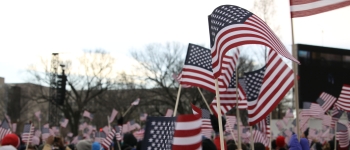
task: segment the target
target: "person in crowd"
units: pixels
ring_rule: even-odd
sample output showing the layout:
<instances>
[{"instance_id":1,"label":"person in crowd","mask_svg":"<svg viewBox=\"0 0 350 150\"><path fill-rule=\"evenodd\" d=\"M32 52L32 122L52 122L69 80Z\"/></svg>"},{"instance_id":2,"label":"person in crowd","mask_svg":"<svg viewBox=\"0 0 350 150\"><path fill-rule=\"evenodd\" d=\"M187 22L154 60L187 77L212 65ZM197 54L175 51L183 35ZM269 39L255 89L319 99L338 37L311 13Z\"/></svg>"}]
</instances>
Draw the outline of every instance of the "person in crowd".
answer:
<instances>
[{"instance_id":1,"label":"person in crowd","mask_svg":"<svg viewBox=\"0 0 350 150\"><path fill-rule=\"evenodd\" d=\"M43 150L71 150L70 148L64 145L64 141L63 138L57 137L50 135L52 136L50 136L47 138L43 148ZM91 150L91 148L89 149Z\"/></svg>"},{"instance_id":2,"label":"person in crowd","mask_svg":"<svg viewBox=\"0 0 350 150\"><path fill-rule=\"evenodd\" d=\"M210 117L211 122L213 130L215 131L215 135L218 135L213 139L215 146L216 144L217 150L225 150L227 149L227 145L225 141L224 144L224 149L221 149L220 141L219 130L219 124L217 116L211 114ZM225 130L226 119L223 116L222 119L222 128L224 132Z\"/></svg>"},{"instance_id":3,"label":"person in crowd","mask_svg":"<svg viewBox=\"0 0 350 150\"><path fill-rule=\"evenodd\" d=\"M213 141L203 136L202 141L202 150L217 150L216 146L213 142Z\"/></svg>"},{"instance_id":4,"label":"person in crowd","mask_svg":"<svg viewBox=\"0 0 350 150\"><path fill-rule=\"evenodd\" d=\"M0 150L17 150L18 147L19 149L20 145L20 138L15 134L11 134L13 133L5 135L1 141L1 145Z\"/></svg>"},{"instance_id":5,"label":"person in crowd","mask_svg":"<svg viewBox=\"0 0 350 150\"><path fill-rule=\"evenodd\" d=\"M274 138L271 142L271 148L272 150L276 150L277 146L276 144L276 140Z\"/></svg>"},{"instance_id":6,"label":"person in crowd","mask_svg":"<svg viewBox=\"0 0 350 150\"><path fill-rule=\"evenodd\" d=\"M259 142L255 143L254 144L254 150L265 150L266 149L264 145L265 144L263 144Z\"/></svg>"},{"instance_id":7,"label":"person in crowd","mask_svg":"<svg viewBox=\"0 0 350 150\"><path fill-rule=\"evenodd\" d=\"M99 142L93 142L92 146L92 150L104 150Z\"/></svg>"},{"instance_id":8,"label":"person in crowd","mask_svg":"<svg viewBox=\"0 0 350 150\"><path fill-rule=\"evenodd\" d=\"M307 128L303 133L300 139L300 144L302 148L302 150L310 150L308 136L309 132L309 128Z\"/></svg>"},{"instance_id":9,"label":"person in crowd","mask_svg":"<svg viewBox=\"0 0 350 150\"><path fill-rule=\"evenodd\" d=\"M139 140L136 146L136 150L141 150L142 148L142 142L144 141L140 140L140 142Z\"/></svg>"},{"instance_id":10,"label":"person in crowd","mask_svg":"<svg viewBox=\"0 0 350 150\"><path fill-rule=\"evenodd\" d=\"M286 145L284 136L278 136L275 141L275 147L276 145L275 149L278 150L285 150L285 147Z\"/></svg>"},{"instance_id":11,"label":"person in crowd","mask_svg":"<svg viewBox=\"0 0 350 150\"><path fill-rule=\"evenodd\" d=\"M288 144L289 148L289 150L302 150L302 148L299 142L297 135L294 133L293 133L290 139Z\"/></svg>"},{"instance_id":12,"label":"person in crowd","mask_svg":"<svg viewBox=\"0 0 350 150\"><path fill-rule=\"evenodd\" d=\"M86 140L80 140L76 145L76 149L79 150L92 150L92 141L88 140L84 139Z\"/></svg>"},{"instance_id":13,"label":"person in crowd","mask_svg":"<svg viewBox=\"0 0 350 150\"><path fill-rule=\"evenodd\" d=\"M130 148L132 149L130 150L136 150L136 148L135 148L137 144L137 140L134 135L130 133L126 133L125 135L124 133L123 141L123 145L122 143L121 149L124 150Z\"/></svg>"}]
</instances>

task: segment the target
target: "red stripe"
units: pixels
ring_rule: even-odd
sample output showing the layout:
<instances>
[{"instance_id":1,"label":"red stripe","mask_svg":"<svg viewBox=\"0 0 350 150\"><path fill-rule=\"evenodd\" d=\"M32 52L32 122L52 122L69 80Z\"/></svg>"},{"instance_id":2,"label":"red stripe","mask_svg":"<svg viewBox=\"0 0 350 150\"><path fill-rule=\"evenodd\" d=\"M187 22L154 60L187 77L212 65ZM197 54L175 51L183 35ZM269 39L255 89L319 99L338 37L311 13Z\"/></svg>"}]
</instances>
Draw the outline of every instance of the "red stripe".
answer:
<instances>
[{"instance_id":1,"label":"red stripe","mask_svg":"<svg viewBox=\"0 0 350 150\"><path fill-rule=\"evenodd\" d=\"M350 5L350 1L345 1L347 2L343 2L339 3L326 6L313 9L311 9L300 11L293 11L291 12L291 16L292 18L303 17L309 16L322 13L330 11L344 7L348 6Z\"/></svg>"},{"instance_id":2,"label":"red stripe","mask_svg":"<svg viewBox=\"0 0 350 150\"><path fill-rule=\"evenodd\" d=\"M290 0L290 5L298 5L310 3L320 1L318 0Z\"/></svg>"}]
</instances>

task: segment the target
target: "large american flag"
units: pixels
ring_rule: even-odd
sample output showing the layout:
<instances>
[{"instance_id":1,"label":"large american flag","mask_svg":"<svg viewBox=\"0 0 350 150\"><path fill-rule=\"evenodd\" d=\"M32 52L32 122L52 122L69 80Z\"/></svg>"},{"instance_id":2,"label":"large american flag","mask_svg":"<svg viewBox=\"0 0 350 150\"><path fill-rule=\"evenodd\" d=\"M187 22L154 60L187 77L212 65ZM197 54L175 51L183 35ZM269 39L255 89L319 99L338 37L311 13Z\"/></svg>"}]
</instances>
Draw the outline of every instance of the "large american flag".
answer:
<instances>
[{"instance_id":1,"label":"large american flag","mask_svg":"<svg viewBox=\"0 0 350 150\"><path fill-rule=\"evenodd\" d=\"M335 107L341 110L343 110L349 112L350 112L350 85L344 84L343 86L340 94L337 101L335 103Z\"/></svg>"},{"instance_id":2,"label":"large american flag","mask_svg":"<svg viewBox=\"0 0 350 150\"><path fill-rule=\"evenodd\" d=\"M348 6L350 5L350 1L348 0L290 0L290 6L291 16L292 18L303 17L309 16L325 12L337 9Z\"/></svg>"},{"instance_id":3,"label":"large american flag","mask_svg":"<svg viewBox=\"0 0 350 150\"><path fill-rule=\"evenodd\" d=\"M194 114L181 115L177 116L175 127L174 136L172 143L172 150L182 150L186 149L193 150L201 150L202 148L201 143L202 145L202 139L201 128L202 124L201 115L202 117L201 111L199 108L191 107L195 110L193 111L198 113Z\"/></svg>"},{"instance_id":4,"label":"large american flag","mask_svg":"<svg viewBox=\"0 0 350 150\"><path fill-rule=\"evenodd\" d=\"M31 142L34 135L34 126L32 124L28 123L29 124L25 124L24 127L22 135L22 141L26 143L29 142Z\"/></svg>"},{"instance_id":5,"label":"large american flag","mask_svg":"<svg viewBox=\"0 0 350 150\"><path fill-rule=\"evenodd\" d=\"M142 150L152 150L156 149L161 150L172 150L172 143L174 134L176 117L148 117L147 122L146 120L146 125L143 143L142 144Z\"/></svg>"},{"instance_id":6,"label":"large american flag","mask_svg":"<svg viewBox=\"0 0 350 150\"><path fill-rule=\"evenodd\" d=\"M249 11L237 6L231 5L223 5L216 8L208 18L209 20L209 24L211 47L212 64L215 79L219 77L221 73L223 57L227 52L233 48L243 45L250 44L261 44L266 46L275 51L279 54L295 62L299 63L299 61L292 56L288 51L283 44L263 20Z\"/></svg>"},{"instance_id":7,"label":"large american flag","mask_svg":"<svg viewBox=\"0 0 350 150\"><path fill-rule=\"evenodd\" d=\"M108 134L108 136L103 140L102 145L107 148L110 149L111 144L114 137L116 133L116 132L113 128Z\"/></svg>"},{"instance_id":8,"label":"large american flag","mask_svg":"<svg viewBox=\"0 0 350 150\"><path fill-rule=\"evenodd\" d=\"M0 142L4 136L11 133L11 130L10 125L6 119L3 119L2 123L1 121L0 132Z\"/></svg>"},{"instance_id":9,"label":"large american flag","mask_svg":"<svg viewBox=\"0 0 350 150\"><path fill-rule=\"evenodd\" d=\"M247 93L248 107L248 121L251 126L266 118L279 103L289 91L293 87L294 81L294 77L292 69L279 57L275 51L270 50L266 66L261 69L245 74L245 80Z\"/></svg>"},{"instance_id":10,"label":"large american flag","mask_svg":"<svg viewBox=\"0 0 350 150\"><path fill-rule=\"evenodd\" d=\"M340 141L339 142L339 146L342 148L344 148L348 147L349 143L349 139L348 130L347 126L343 124L338 122L337 125L336 136L336 140Z\"/></svg>"},{"instance_id":11,"label":"large american flag","mask_svg":"<svg viewBox=\"0 0 350 150\"><path fill-rule=\"evenodd\" d=\"M331 106L335 103L336 99L337 98L325 92L322 92L318 99L316 101L322 108L324 111L324 113L328 111Z\"/></svg>"}]
</instances>

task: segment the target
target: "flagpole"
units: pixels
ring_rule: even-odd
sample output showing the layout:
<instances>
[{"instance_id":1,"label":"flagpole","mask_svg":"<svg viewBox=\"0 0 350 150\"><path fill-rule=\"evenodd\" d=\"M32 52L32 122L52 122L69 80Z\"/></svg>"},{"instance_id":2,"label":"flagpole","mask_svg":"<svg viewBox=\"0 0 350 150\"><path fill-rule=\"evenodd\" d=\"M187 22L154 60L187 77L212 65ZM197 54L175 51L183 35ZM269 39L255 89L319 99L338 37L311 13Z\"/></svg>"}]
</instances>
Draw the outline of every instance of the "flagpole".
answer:
<instances>
[{"instance_id":1,"label":"flagpole","mask_svg":"<svg viewBox=\"0 0 350 150\"><path fill-rule=\"evenodd\" d=\"M181 85L180 83L179 87L176 100L175 108L173 114L173 116L176 116L178 105L181 91Z\"/></svg>"},{"instance_id":2,"label":"flagpole","mask_svg":"<svg viewBox=\"0 0 350 150\"><path fill-rule=\"evenodd\" d=\"M235 84L236 88L236 113L237 127L238 133L237 131L238 141L238 150L239 150L243 149L241 147L241 143L240 128L240 124L239 126L240 120L240 115L238 107L238 95L239 97L238 92L239 92L238 89L238 73L237 66L235 66L235 74L236 80L235 78L236 82Z\"/></svg>"},{"instance_id":3,"label":"flagpole","mask_svg":"<svg viewBox=\"0 0 350 150\"><path fill-rule=\"evenodd\" d=\"M213 113L208 104L202 92L198 86L197 88L201 95L203 99L203 100L211 114L213 114Z\"/></svg>"},{"instance_id":4,"label":"flagpole","mask_svg":"<svg viewBox=\"0 0 350 150\"><path fill-rule=\"evenodd\" d=\"M220 96L218 82L218 78L216 78L215 81L216 92L217 106L218 114L217 112L218 117L219 127L220 143L220 145L221 149L225 149L224 141L223 137L223 133L222 118L221 109L220 100ZM240 144L239 147L240 149Z\"/></svg>"},{"instance_id":5,"label":"flagpole","mask_svg":"<svg viewBox=\"0 0 350 150\"><path fill-rule=\"evenodd\" d=\"M299 142L300 140L300 136L299 119L299 96L298 77L298 71L297 64L292 62L294 75L294 101L296 112L296 119L297 135ZM293 18L291 18L291 25L292 43L292 53L294 58L297 58L297 51L294 38L294 33Z\"/></svg>"},{"instance_id":6,"label":"flagpole","mask_svg":"<svg viewBox=\"0 0 350 150\"><path fill-rule=\"evenodd\" d=\"M337 146L336 143L337 145L336 138L337 140L336 136L337 128L338 120L335 124L334 133L334 150L338 149L337 148Z\"/></svg>"},{"instance_id":7,"label":"flagpole","mask_svg":"<svg viewBox=\"0 0 350 150\"><path fill-rule=\"evenodd\" d=\"M252 150L254 150L254 146L253 135L253 129L251 125L250 127L250 131L251 135L250 138L250 142Z\"/></svg>"},{"instance_id":8,"label":"flagpole","mask_svg":"<svg viewBox=\"0 0 350 150\"><path fill-rule=\"evenodd\" d=\"M132 104L126 111L123 115L123 118L127 113L133 106Z\"/></svg>"}]
</instances>

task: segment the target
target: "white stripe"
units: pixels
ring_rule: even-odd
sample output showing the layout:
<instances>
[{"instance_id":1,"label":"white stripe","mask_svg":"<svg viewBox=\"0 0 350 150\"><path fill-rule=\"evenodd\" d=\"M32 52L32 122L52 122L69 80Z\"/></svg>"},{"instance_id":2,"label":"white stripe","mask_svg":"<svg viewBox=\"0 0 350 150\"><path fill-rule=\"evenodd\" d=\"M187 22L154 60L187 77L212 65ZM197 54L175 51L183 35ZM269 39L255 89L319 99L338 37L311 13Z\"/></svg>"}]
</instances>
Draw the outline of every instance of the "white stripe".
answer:
<instances>
[{"instance_id":1,"label":"white stripe","mask_svg":"<svg viewBox=\"0 0 350 150\"><path fill-rule=\"evenodd\" d=\"M180 122L176 122L175 129L176 130L191 130L200 128L202 124L202 120L200 119L199 119L192 121Z\"/></svg>"},{"instance_id":2,"label":"white stripe","mask_svg":"<svg viewBox=\"0 0 350 150\"><path fill-rule=\"evenodd\" d=\"M330 5L336 4L339 3L349 1L347 0L320 0L318 1L304 4L296 5L292 5L290 8L292 12L295 11L302 11L307 10L314 9L327 6Z\"/></svg>"},{"instance_id":3,"label":"white stripe","mask_svg":"<svg viewBox=\"0 0 350 150\"><path fill-rule=\"evenodd\" d=\"M202 141L202 136L201 134L197 134L197 135L185 137L175 137L174 135L173 141L173 145L191 145L195 143L200 143L201 139Z\"/></svg>"}]
</instances>

